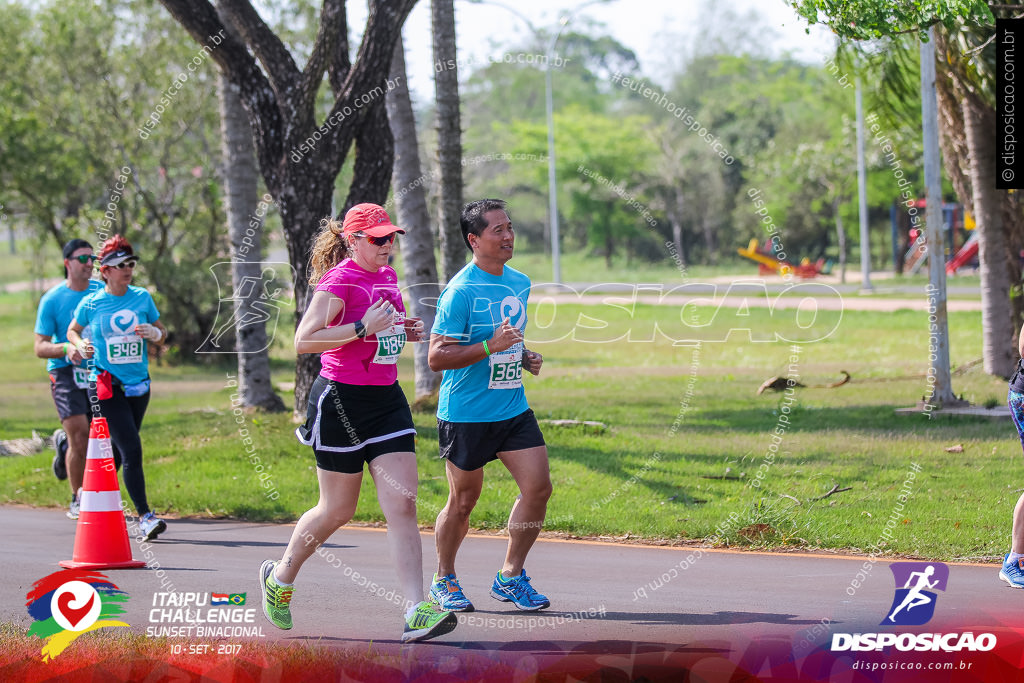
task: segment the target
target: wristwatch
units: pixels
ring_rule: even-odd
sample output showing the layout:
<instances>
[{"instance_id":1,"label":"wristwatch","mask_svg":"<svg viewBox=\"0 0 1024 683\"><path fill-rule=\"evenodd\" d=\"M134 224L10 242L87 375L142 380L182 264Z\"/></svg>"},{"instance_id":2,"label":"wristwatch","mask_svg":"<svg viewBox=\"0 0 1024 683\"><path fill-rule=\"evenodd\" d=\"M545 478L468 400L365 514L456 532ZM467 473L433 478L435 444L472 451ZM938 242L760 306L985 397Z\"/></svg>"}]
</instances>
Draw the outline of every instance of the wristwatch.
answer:
<instances>
[{"instance_id":1,"label":"wristwatch","mask_svg":"<svg viewBox=\"0 0 1024 683\"><path fill-rule=\"evenodd\" d=\"M355 333L357 338L365 338L366 334L366 328L361 320L357 320L354 324Z\"/></svg>"}]
</instances>

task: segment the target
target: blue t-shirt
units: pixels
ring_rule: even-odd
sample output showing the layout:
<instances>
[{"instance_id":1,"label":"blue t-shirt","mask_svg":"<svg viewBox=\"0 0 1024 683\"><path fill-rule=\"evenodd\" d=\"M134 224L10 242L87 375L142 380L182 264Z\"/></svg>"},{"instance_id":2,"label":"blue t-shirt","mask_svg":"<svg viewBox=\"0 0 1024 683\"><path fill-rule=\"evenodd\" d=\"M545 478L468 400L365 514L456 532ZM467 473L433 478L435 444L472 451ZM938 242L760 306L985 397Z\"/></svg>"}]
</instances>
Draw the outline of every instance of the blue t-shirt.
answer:
<instances>
[{"instance_id":1,"label":"blue t-shirt","mask_svg":"<svg viewBox=\"0 0 1024 683\"><path fill-rule=\"evenodd\" d=\"M77 306L85 297L104 287L103 282L96 280L89 280L87 289L80 291L71 290L65 281L48 290L40 300L35 327L35 333L49 337L52 343L60 344L67 341L67 329L71 322ZM71 365L64 357L47 359L47 371L51 372L60 368Z\"/></svg>"},{"instance_id":2,"label":"blue t-shirt","mask_svg":"<svg viewBox=\"0 0 1024 683\"><path fill-rule=\"evenodd\" d=\"M529 277L505 265L502 276L493 276L471 262L452 278L439 298L432 333L454 338L464 345L476 344L489 339L505 318L521 330L525 330L527 319L527 305L531 285ZM521 381L523 344L519 343L506 351L493 354L465 368L443 371L437 414L438 418L450 422L495 422L512 418L529 409Z\"/></svg>"},{"instance_id":3,"label":"blue t-shirt","mask_svg":"<svg viewBox=\"0 0 1024 683\"><path fill-rule=\"evenodd\" d=\"M160 318L150 293L141 287L129 286L124 295L116 296L101 289L80 302L74 313L75 321L84 328L82 336L91 340L95 351L89 379L94 380L99 371L106 370L124 385L136 384L148 379L147 341L134 333L136 325L142 323L152 324Z\"/></svg>"}]
</instances>

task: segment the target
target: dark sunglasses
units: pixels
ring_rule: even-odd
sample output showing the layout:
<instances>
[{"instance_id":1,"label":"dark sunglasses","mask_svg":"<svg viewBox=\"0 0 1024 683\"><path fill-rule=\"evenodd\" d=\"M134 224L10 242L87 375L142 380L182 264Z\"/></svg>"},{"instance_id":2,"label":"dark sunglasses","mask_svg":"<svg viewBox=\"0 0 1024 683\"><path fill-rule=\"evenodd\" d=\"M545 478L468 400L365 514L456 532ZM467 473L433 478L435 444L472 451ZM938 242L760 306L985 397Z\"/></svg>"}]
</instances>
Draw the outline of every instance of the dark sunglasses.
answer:
<instances>
[{"instance_id":1,"label":"dark sunglasses","mask_svg":"<svg viewBox=\"0 0 1024 683\"><path fill-rule=\"evenodd\" d=\"M119 270L123 270L125 268L134 269L137 264L137 260L128 260L114 266L109 266Z\"/></svg>"},{"instance_id":2,"label":"dark sunglasses","mask_svg":"<svg viewBox=\"0 0 1024 683\"><path fill-rule=\"evenodd\" d=\"M373 237L364 235L369 242L374 245L379 247L384 246L394 241L395 237L394 233L383 237Z\"/></svg>"},{"instance_id":3,"label":"dark sunglasses","mask_svg":"<svg viewBox=\"0 0 1024 683\"><path fill-rule=\"evenodd\" d=\"M93 262L98 258L94 255L87 255L83 254L83 255L74 256L69 258L69 260L77 260L79 263L84 264Z\"/></svg>"}]
</instances>

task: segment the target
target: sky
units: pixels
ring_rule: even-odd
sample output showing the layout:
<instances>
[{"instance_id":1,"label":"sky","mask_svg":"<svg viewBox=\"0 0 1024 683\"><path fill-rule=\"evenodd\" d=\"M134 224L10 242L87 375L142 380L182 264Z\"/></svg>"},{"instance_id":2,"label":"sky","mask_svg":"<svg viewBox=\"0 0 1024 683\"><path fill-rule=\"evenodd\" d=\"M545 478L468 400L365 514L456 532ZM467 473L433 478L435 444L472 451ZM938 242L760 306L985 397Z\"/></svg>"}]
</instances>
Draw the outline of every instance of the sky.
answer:
<instances>
[{"instance_id":1,"label":"sky","mask_svg":"<svg viewBox=\"0 0 1024 683\"><path fill-rule=\"evenodd\" d=\"M665 86L667 77L688 53L698 48L696 33L710 23L729 44L748 44L751 50L778 56L787 51L803 62L822 62L834 51L835 39L827 29L814 26L807 35L806 25L783 0L616 0L595 4L580 0L510 0L506 3L475 4L473 0L456 0L457 44L460 64L484 64L490 59L502 59L505 54L519 51L530 43L531 30L517 14L497 4L505 4L524 16L539 30L555 28L563 15L572 15L566 30L583 29L595 36L599 28L586 26L588 19L603 23L605 32L636 53L644 76ZM404 31L408 74L413 95L419 105L428 104L433 97L430 0L420 0L407 20ZM359 3L351 3L350 26L361 26L365 21L365 14L357 15ZM707 16L710 6L717 17L730 12L739 18L733 23ZM760 15L760 20L749 20L750 11ZM468 69L460 69L460 80Z\"/></svg>"}]
</instances>

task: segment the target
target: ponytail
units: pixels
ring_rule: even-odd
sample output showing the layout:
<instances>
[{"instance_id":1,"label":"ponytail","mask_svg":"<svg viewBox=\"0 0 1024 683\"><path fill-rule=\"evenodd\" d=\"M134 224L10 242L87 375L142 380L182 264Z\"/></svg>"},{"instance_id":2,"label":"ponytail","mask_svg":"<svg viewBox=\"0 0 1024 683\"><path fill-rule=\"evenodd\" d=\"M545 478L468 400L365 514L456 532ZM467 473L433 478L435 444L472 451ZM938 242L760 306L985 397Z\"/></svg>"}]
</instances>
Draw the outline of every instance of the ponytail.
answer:
<instances>
[{"instance_id":1,"label":"ponytail","mask_svg":"<svg viewBox=\"0 0 1024 683\"><path fill-rule=\"evenodd\" d=\"M342 222L330 217L321 220L320 229L315 238L310 257L309 266L309 283L315 286L320 279L325 273L343 260L348 257L349 252L344 235Z\"/></svg>"}]
</instances>

